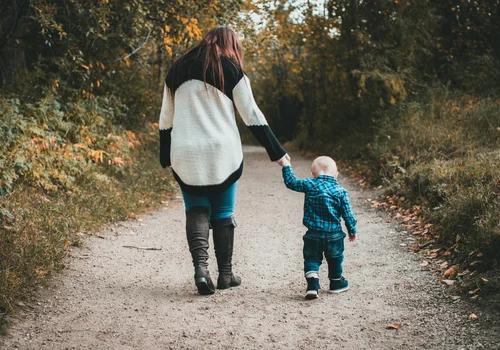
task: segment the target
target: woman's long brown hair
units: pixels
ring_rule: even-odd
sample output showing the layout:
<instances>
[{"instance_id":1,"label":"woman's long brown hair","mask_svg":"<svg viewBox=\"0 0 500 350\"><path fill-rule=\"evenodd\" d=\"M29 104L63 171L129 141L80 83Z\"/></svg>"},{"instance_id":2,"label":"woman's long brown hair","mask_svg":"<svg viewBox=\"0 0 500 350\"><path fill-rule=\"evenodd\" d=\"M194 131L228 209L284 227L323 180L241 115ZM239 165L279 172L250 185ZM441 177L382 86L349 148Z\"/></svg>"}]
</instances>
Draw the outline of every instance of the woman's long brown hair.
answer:
<instances>
[{"instance_id":1,"label":"woman's long brown hair","mask_svg":"<svg viewBox=\"0 0 500 350\"><path fill-rule=\"evenodd\" d=\"M242 63L242 48L241 43L237 34L227 27L220 26L211 29L205 35L201 41L185 54L175 60L169 71L169 75L173 84L168 84L171 95L178 86L179 76L179 70L183 69L183 64L187 58L193 57L203 62L203 77L205 85L207 81L207 73L210 69L212 81L219 83L223 93L224 91L224 74L221 61L221 56L226 56L243 68Z\"/></svg>"}]
</instances>

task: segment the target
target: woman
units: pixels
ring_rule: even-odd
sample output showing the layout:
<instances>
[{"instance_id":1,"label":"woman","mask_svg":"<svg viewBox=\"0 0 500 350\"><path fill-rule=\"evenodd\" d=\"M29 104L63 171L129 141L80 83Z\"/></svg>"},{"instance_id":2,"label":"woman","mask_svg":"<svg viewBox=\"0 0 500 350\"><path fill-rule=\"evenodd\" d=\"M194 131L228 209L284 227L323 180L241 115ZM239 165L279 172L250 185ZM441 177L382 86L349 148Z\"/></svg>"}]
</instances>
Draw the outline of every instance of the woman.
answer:
<instances>
[{"instance_id":1,"label":"woman","mask_svg":"<svg viewBox=\"0 0 500 350\"><path fill-rule=\"evenodd\" d=\"M232 259L235 222L233 217L237 182L243 171L243 152L235 118L235 106L245 123L268 153L271 160L281 163L289 157L274 135L254 100L249 81L242 68L242 49L238 36L229 28L217 27L210 30L196 46L175 61L167 74L160 118L160 160L163 167L171 167L175 178L180 185L186 209L186 228L187 238L195 269L195 281L199 294L207 295L216 292L208 271L209 227L213 228L213 238L219 273L217 284L217 289L224 289L240 285L241 279L232 273Z\"/></svg>"}]
</instances>

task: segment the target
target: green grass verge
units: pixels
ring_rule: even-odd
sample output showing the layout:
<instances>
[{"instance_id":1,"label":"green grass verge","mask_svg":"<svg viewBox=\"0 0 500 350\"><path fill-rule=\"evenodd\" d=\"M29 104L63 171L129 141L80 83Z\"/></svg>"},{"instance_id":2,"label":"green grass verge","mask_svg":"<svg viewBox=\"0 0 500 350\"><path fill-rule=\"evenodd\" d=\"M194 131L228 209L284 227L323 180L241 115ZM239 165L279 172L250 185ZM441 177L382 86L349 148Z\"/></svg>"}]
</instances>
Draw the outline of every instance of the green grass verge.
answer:
<instances>
[{"instance_id":1,"label":"green grass verge","mask_svg":"<svg viewBox=\"0 0 500 350\"><path fill-rule=\"evenodd\" d=\"M447 259L469 273L458 279L457 288L465 293L479 288L479 292L469 295L494 301L500 292L500 98L480 98L468 95L453 93L445 88L432 89L422 101L394 107L379 123L378 136L368 147L368 156L365 160L378 180L388 184L392 193L410 199L412 203L422 205L421 215L425 221L434 224L434 237L441 246L451 253Z\"/></svg>"},{"instance_id":2,"label":"green grass verge","mask_svg":"<svg viewBox=\"0 0 500 350\"><path fill-rule=\"evenodd\" d=\"M0 198L0 208L9 215L3 215L0 230L0 331L5 330L6 316L16 308L17 303L30 297L38 284L42 283L46 276L63 267L63 258L70 246L80 246L82 243L75 233L80 232L91 232L112 221L126 220L129 215L154 209L162 201L170 198L174 190L170 172L160 167L157 152L139 148L132 156L136 165L128 167L121 172L110 174L99 172L88 174L69 191L49 194L40 189L23 184L16 185L11 193Z\"/></svg>"}]
</instances>

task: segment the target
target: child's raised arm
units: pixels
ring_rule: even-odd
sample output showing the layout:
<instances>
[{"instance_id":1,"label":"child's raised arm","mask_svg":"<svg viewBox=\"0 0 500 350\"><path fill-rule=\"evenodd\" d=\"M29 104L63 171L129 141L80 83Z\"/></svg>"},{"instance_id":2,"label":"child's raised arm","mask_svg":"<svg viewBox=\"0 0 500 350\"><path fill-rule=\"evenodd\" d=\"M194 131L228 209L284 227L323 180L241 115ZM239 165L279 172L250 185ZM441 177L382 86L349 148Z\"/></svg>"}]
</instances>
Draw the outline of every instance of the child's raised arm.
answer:
<instances>
[{"instance_id":1,"label":"child's raised arm","mask_svg":"<svg viewBox=\"0 0 500 350\"><path fill-rule=\"evenodd\" d=\"M296 177L291 166L292 165L287 165L282 168L282 171L284 182L287 188L299 192L306 192L308 188L310 188L311 184L309 179L300 180L296 178Z\"/></svg>"}]
</instances>

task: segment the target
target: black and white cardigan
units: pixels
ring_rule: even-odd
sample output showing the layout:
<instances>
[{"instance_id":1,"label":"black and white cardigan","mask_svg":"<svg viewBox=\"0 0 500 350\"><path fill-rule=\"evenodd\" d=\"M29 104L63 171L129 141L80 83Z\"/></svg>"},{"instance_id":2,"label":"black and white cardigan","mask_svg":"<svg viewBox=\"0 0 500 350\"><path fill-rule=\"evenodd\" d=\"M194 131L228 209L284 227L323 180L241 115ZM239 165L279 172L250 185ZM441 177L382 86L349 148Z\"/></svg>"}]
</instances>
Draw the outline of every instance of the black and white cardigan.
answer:
<instances>
[{"instance_id":1,"label":"black and white cardigan","mask_svg":"<svg viewBox=\"0 0 500 350\"><path fill-rule=\"evenodd\" d=\"M188 193L201 196L224 191L240 178L243 168L243 155L240 137L235 118L235 108L258 141L266 150L271 160L275 161L287 154L273 133L254 99L249 80L240 67L227 57L221 57L224 76L224 92L217 82L212 81L210 72L207 72L207 85L203 82L202 63L193 59L186 61L175 85L176 87L173 97L168 91L168 87L174 85L172 77L168 76L165 84L159 124L160 134L160 162L163 167L172 166L174 176L182 189Z\"/></svg>"}]
</instances>

